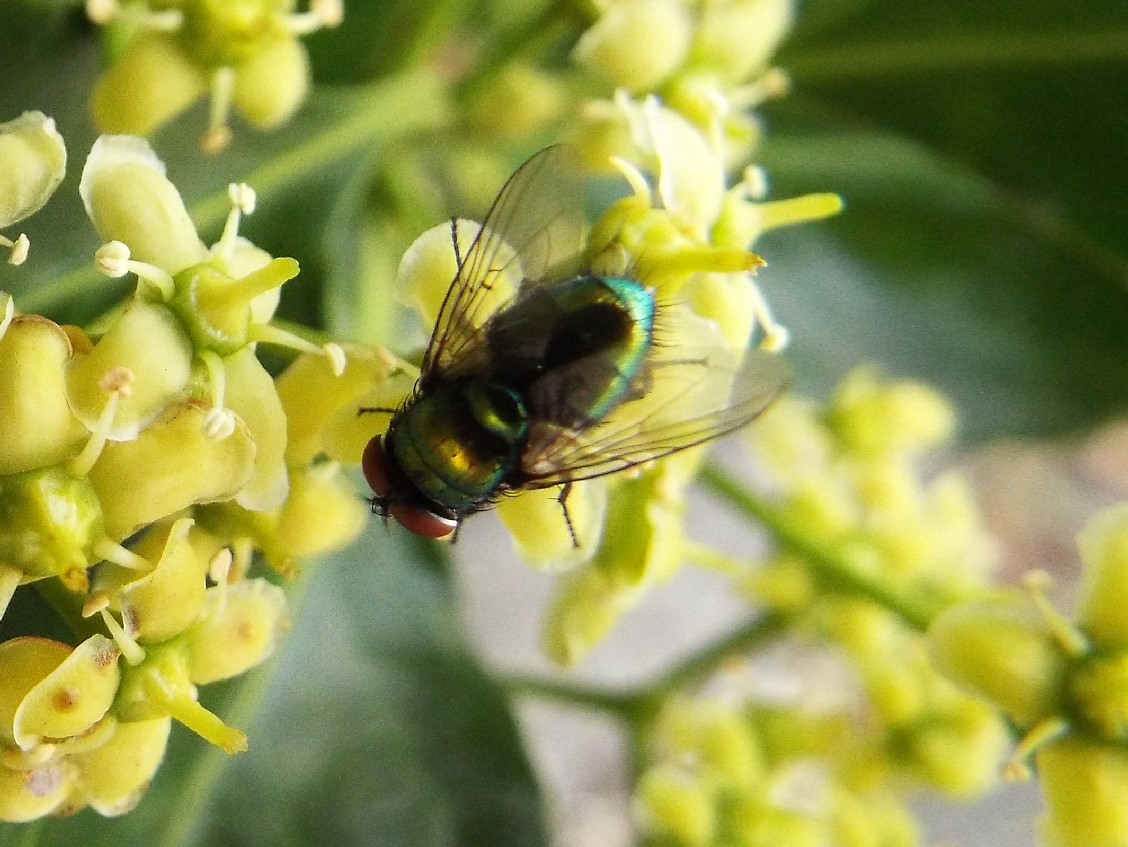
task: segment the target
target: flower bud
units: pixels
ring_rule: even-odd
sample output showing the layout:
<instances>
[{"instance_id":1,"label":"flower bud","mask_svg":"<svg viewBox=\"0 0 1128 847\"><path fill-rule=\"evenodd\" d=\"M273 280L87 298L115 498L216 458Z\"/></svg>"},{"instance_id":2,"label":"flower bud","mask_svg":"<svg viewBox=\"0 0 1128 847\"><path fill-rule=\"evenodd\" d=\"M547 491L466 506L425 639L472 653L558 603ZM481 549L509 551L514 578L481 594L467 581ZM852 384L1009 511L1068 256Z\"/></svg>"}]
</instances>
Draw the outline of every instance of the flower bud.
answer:
<instances>
[{"instance_id":1,"label":"flower bud","mask_svg":"<svg viewBox=\"0 0 1128 847\"><path fill-rule=\"evenodd\" d=\"M971 601L949 607L932 622L928 635L937 669L957 683L968 688L1001 707L1022 727L1031 727L1043 718L1058 711L1058 693L1066 664L1065 658L1055 641L1043 616L1023 597L1004 597Z\"/></svg>"},{"instance_id":2,"label":"flower bud","mask_svg":"<svg viewBox=\"0 0 1128 847\"><path fill-rule=\"evenodd\" d=\"M0 561L23 572L31 579L84 572L96 559L93 554L94 546L103 536L104 517L95 488L87 479L74 477L61 466L55 465L0 478Z\"/></svg>"},{"instance_id":3,"label":"flower bud","mask_svg":"<svg viewBox=\"0 0 1128 847\"><path fill-rule=\"evenodd\" d=\"M301 42L293 38L280 38L266 45L255 55L239 66L235 79L233 102L242 115L254 126L264 130L273 129L289 119L305 99L309 87L310 73L308 52Z\"/></svg>"},{"instance_id":4,"label":"flower bud","mask_svg":"<svg viewBox=\"0 0 1128 847\"><path fill-rule=\"evenodd\" d=\"M159 718L152 720L117 723L112 737L104 744L92 750L72 755L69 760L78 768L72 789L76 799L106 817L119 816L132 810L140 800L163 759L171 726L170 718Z\"/></svg>"},{"instance_id":5,"label":"flower bud","mask_svg":"<svg viewBox=\"0 0 1128 847\"><path fill-rule=\"evenodd\" d=\"M74 412L90 431L97 431L108 397L104 383L104 376L118 368L126 368L132 376L129 389L118 397L113 422L107 436L114 440L131 440L171 403L186 393L192 373L192 347L178 319L168 307L139 300L133 300L88 354L73 356L66 370L67 397Z\"/></svg>"},{"instance_id":6,"label":"flower bud","mask_svg":"<svg viewBox=\"0 0 1128 847\"><path fill-rule=\"evenodd\" d=\"M135 546L134 551L157 562L152 571L129 581L121 587L119 605L128 635L143 643L164 641L182 632L198 617L204 603L208 560L200 556L188 539L191 520L181 519L169 525L156 525L147 532L142 542Z\"/></svg>"},{"instance_id":7,"label":"flower bud","mask_svg":"<svg viewBox=\"0 0 1128 847\"><path fill-rule=\"evenodd\" d=\"M86 431L72 413L66 395L64 368L71 355L71 345L64 331L50 320L36 316L16 316L0 339L0 423L0 441L5 447L0 453L0 474L11 474L58 463L73 454L86 436Z\"/></svg>"},{"instance_id":8,"label":"flower bud","mask_svg":"<svg viewBox=\"0 0 1128 847\"><path fill-rule=\"evenodd\" d=\"M255 444L245 426L237 422L233 434L222 440L210 439L203 430L208 409L197 404L187 403L170 409L132 441L108 444L88 475L105 515L106 534L116 540L124 539L141 527L159 520L193 504L230 499L248 482L252 472Z\"/></svg>"},{"instance_id":9,"label":"flower bud","mask_svg":"<svg viewBox=\"0 0 1128 847\"><path fill-rule=\"evenodd\" d=\"M566 93L559 79L536 68L525 64L508 64L498 73L491 77L488 83L476 89L466 107L468 117L476 129L487 136L509 139L525 138L537 132L559 115L565 104Z\"/></svg>"},{"instance_id":10,"label":"flower bud","mask_svg":"<svg viewBox=\"0 0 1128 847\"><path fill-rule=\"evenodd\" d=\"M618 0L608 5L602 16L580 39L575 48L574 57L579 64L601 75L615 85L633 91L643 91L653 89L680 66L689 48L693 31L684 4L675 0Z\"/></svg>"},{"instance_id":11,"label":"flower bud","mask_svg":"<svg viewBox=\"0 0 1128 847\"><path fill-rule=\"evenodd\" d=\"M256 511L263 511L276 508L284 502L289 488L289 480L284 459L287 435L287 422L274 382L258 360L253 349L248 347L224 359L227 382L227 405L241 420L253 438L255 449L251 476L235 497L236 502L245 508Z\"/></svg>"},{"instance_id":12,"label":"flower bud","mask_svg":"<svg viewBox=\"0 0 1128 847\"><path fill-rule=\"evenodd\" d=\"M79 735L88 730L104 716L115 698L120 680L118 665L119 650L112 640L100 635L93 635L70 652L63 661L26 693L15 712L12 725L13 738L20 748L27 750L44 740L63 739Z\"/></svg>"},{"instance_id":13,"label":"flower bud","mask_svg":"<svg viewBox=\"0 0 1128 847\"><path fill-rule=\"evenodd\" d=\"M727 788L750 789L763 779L767 767L751 724L739 709L717 700L671 701L664 707L655 735L663 756L675 762L689 760Z\"/></svg>"},{"instance_id":14,"label":"flower bud","mask_svg":"<svg viewBox=\"0 0 1128 847\"><path fill-rule=\"evenodd\" d=\"M277 533L283 545L296 557L316 556L340 549L353 541L366 525L370 512L366 503L358 497L355 490L339 473L339 466L329 462L292 472L290 492L277 518Z\"/></svg>"},{"instance_id":15,"label":"flower bud","mask_svg":"<svg viewBox=\"0 0 1128 847\"><path fill-rule=\"evenodd\" d=\"M85 164L79 188L87 213L103 241L119 241L128 245L134 260L152 264L171 274L204 260L207 253L176 187L165 177L164 165L143 139L130 136L101 136L95 141Z\"/></svg>"},{"instance_id":16,"label":"flower bud","mask_svg":"<svg viewBox=\"0 0 1128 847\"><path fill-rule=\"evenodd\" d=\"M590 558L599 546L607 503L606 484L601 480L587 480L573 484L564 503L560 501L561 488L540 489L523 493L521 497L504 499L497 506L499 516L508 529L519 556L527 563L539 569L562 570Z\"/></svg>"},{"instance_id":17,"label":"flower bud","mask_svg":"<svg viewBox=\"0 0 1128 847\"><path fill-rule=\"evenodd\" d=\"M1078 542L1084 567L1078 604L1077 623L1096 644L1102 647L1117 647L1128 648L1128 622L1124 613L1125 604L1128 600L1128 503L1122 503L1103 510L1091 520L1079 535Z\"/></svg>"},{"instance_id":18,"label":"flower bud","mask_svg":"<svg viewBox=\"0 0 1128 847\"><path fill-rule=\"evenodd\" d=\"M185 53L175 35L166 33L142 31L136 34L112 66L106 70L96 83L91 102L93 122L101 132L144 136L177 115L202 96L207 89L205 73Z\"/></svg>"},{"instance_id":19,"label":"flower bud","mask_svg":"<svg viewBox=\"0 0 1128 847\"><path fill-rule=\"evenodd\" d=\"M674 766L660 766L646 771L640 779L636 791L636 803L644 826L648 829L673 836L677 843L691 847L704 847L713 843L718 826L715 797L706 785L684 773Z\"/></svg>"},{"instance_id":20,"label":"flower bud","mask_svg":"<svg viewBox=\"0 0 1128 847\"><path fill-rule=\"evenodd\" d=\"M1124 802L1128 794L1128 755L1122 745L1105 745L1074 735L1043 746L1037 752L1036 759L1047 810L1040 822L1043 835L1051 847L1122 847L1128 843L1128 805Z\"/></svg>"},{"instance_id":21,"label":"flower bud","mask_svg":"<svg viewBox=\"0 0 1128 847\"><path fill-rule=\"evenodd\" d=\"M945 399L933 390L922 384L909 381L880 382L875 374L864 368L853 372L838 388L828 415L828 424L838 437L844 450L859 456L867 456L913 452L938 445L950 437L955 422L954 413Z\"/></svg>"},{"instance_id":22,"label":"flower bud","mask_svg":"<svg viewBox=\"0 0 1128 847\"><path fill-rule=\"evenodd\" d=\"M200 685L241 674L271 656L290 624L284 591L260 578L224 587L218 586L209 589L199 621L187 633L189 677L194 684Z\"/></svg>"},{"instance_id":23,"label":"flower bud","mask_svg":"<svg viewBox=\"0 0 1128 847\"><path fill-rule=\"evenodd\" d=\"M37 111L30 111L11 121L0 123L0 228L6 227L31 215L44 205L63 179L66 165L66 149L52 119Z\"/></svg>"}]
</instances>

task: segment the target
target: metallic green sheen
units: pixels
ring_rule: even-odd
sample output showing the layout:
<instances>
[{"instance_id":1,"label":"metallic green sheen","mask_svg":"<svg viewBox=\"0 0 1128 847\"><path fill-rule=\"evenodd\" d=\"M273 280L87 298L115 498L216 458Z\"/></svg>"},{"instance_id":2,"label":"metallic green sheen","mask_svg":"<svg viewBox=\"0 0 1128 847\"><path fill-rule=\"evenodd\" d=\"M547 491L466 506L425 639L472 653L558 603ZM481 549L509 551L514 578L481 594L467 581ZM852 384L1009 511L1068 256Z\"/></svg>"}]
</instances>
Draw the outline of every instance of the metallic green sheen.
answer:
<instances>
[{"instance_id":1,"label":"metallic green sheen","mask_svg":"<svg viewBox=\"0 0 1128 847\"><path fill-rule=\"evenodd\" d=\"M517 463L521 443L527 431L528 419L519 397L509 389L474 379L440 387L419 398L405 413L396 429L392 449L396 462L424 496L435 503L458 512L468 511L489 498L498 488Z\"/></svg>"},{"instance_id":2,"label":"metallic green sheen","mask_svg":"<svg viewBox=\"0 0 1128 847\"><path fill-rule=\"evenodd\" d=\"M612 359L619 374L618 378L609 381L606 391L597 399L592 402L590 413L592 419L601 419L625 397L632 381L637 375L651 347L656 308L653 293L639 282L630 279L610 277L583 277L578 281L598 282L612 293L631 320L631 328L626 337L608 354Z\"/></svg>"}]
</instances>

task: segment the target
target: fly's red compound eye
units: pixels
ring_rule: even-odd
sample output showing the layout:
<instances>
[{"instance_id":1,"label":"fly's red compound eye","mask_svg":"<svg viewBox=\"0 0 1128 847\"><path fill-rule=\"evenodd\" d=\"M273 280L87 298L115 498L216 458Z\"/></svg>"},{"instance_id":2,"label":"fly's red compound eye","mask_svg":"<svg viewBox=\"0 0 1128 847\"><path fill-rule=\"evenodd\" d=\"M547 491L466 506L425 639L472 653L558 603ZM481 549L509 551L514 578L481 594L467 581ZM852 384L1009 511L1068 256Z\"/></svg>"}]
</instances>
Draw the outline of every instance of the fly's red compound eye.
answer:
<instances>
[{"instance_id":1,"label":"fly's red compound eye","mask_svg":"<svg viewBox=\"0 0 1128 847\"><path fill-rule=\"evenodd\" d=\"M457 521L436 514L420 506L395 500L389 473L387 456L384 450L382 435L370 439L363 452L361 464L363 473L379 504L383 503L387 513L409 531L420 536L438 539L449 535L457 528Z\"/></svg>"},{"instance_id":2,"label":"fly's red compound eye","mask_svg":"<svg viewBox=\"0 0 1128 847\"><path fill-rule=\"evenodd\" d=\"M383 446L383 436L375 436L369 440L363 451L361 462L362 472L369 486L377 497L383 497L388 494L389 484L386 458Z\"/></svg>"},{"instance_id":3,"label":"fly's red compound eye","mask_svg":"<svg viewBox=\"0 0 1128 847\"><path fill-rule=\"evenodd\" d=\"M439 539L450 535L457 527L457 521L437 515L421 507L402 503L394 503L389 506L389 513L406 529L422 537Z\"/></svg>"}]
</instances>

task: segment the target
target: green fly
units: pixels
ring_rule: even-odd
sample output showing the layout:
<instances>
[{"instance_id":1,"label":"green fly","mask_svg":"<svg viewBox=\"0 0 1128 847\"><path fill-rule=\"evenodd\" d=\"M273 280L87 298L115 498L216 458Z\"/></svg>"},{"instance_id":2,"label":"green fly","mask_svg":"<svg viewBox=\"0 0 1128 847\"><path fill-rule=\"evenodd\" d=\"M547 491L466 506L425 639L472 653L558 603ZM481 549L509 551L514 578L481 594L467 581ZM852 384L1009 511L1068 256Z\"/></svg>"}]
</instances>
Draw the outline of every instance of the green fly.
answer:
<instances>
[{"instance_id":1,"label":"green fly","mask_svg":"<svg viewBox=\"0 0 1128 847\"><path fill-rule=\"evenodd\" d=\"M739 374L721 345L699 348L682 341L673 349L662 341L664 321L677 307L658 301L654 290L631 275L602 275L585 268L582 257L582 207L565 147L550 147L534 155L509 178L462 256L456 221L451 223L458 270L443 300L413 394L394 412L385 433L368 442L361 464L373 492L372 511L393 518L417 535L439 538L454 532L465 516L488 508L503 496L531 489L561 486L560 501L567 521L566 497L573 482L622 471L729 433L758 416L788 383L788 368L777 355L748 350ZM496 279L517 261L521 281L514 295L499 307L492 292Z\"/></svg>"}]
</instances>

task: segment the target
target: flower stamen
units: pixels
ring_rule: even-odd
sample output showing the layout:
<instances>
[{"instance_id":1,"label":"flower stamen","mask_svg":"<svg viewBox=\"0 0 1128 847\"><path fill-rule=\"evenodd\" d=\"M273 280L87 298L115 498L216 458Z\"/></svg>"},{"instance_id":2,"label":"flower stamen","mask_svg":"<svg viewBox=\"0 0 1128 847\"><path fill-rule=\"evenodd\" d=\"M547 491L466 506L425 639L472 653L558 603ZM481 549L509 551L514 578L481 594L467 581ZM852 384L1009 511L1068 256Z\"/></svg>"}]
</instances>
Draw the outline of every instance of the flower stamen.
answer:
<instances>
[{"instance_id":1,"label":"flower stamen","mask_svg":"<svg viewBox=\"0 0 1128 847\"><path fill-rule=\"evenodd\" d=\"M123 366L117 366L107 370L99 382L100 389L107 394L107 399L89 440L80 453L73 457L67 464L67 469L74 477L85 478L101 454L108 439L120 399L131 396L134 382L133 371Z\"/></svg>"},{"instance_id":2,"label":"flower stamen","mask_svg":"<svg viewBox=\"0 0 1128 847\"><path fill-rule=\"evenodd\" d=\"M233 67L221 67L216 70L212 77L210 89L211 96L209 108L209 125L201 140L201 149L206 153L217 153L226 147L233 137L233 133L229 125L229 117L232 105L236 75Z\"/></svg>"},{"instance_id":3,"label":"flower stamen","mask_svg":"<svg viewBox=\"0 0 1128 847\"><path fill-rule=\"evenodd\" d=\"M175 282L170 274L155 265L131 259L130 248L122 242L114 240L104 244L95 251L95 263L100 272L111 278L119 278L131 272L138 277L139 283L146 282L155 287L164 301L171 300L175 292Z\"/></svg>"},{"instance_id":4,"label":"flower stamen","mask_svg":"<svg viewBox=\"0 0 1128 847\"><path fill-rule=\"evenodd\" d=\"M14 242L0 234L0 246L10 248L9 264L16 266L22 265L27 259L30 247L30 242L26 235L21 233Z\"/></svg>"},{"instance_id":5,"label":"flower stamen","mask_svg":"<svg viewBox=\"0 0 1128 847\"><path fill-rule=\"evenodd\" d=\"M228 194L232 207L228 214L221 237L213 249L213 253L225 262L231 262L237 242L238 232L242 215L249 215L254 213L257 199L256 194L252 188L245 183L231 183L228 187Z\"/></svg>"},{"instance_id":6,"label":"flower stamen","mask_svg":"<svg viewBox=\"0 0 1128 847\"><path fill-rule=\"evenodd\" d=\"M140 665L146 659L146 654L143 648L130 636L126 632L122 626L107 609L102 609L100 613L104 624L128 664L132 666Z\"/></svg>"}]
</instances>

